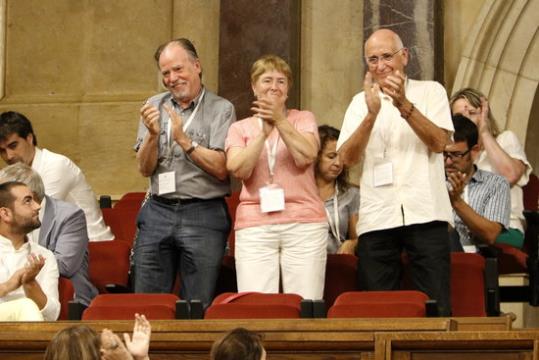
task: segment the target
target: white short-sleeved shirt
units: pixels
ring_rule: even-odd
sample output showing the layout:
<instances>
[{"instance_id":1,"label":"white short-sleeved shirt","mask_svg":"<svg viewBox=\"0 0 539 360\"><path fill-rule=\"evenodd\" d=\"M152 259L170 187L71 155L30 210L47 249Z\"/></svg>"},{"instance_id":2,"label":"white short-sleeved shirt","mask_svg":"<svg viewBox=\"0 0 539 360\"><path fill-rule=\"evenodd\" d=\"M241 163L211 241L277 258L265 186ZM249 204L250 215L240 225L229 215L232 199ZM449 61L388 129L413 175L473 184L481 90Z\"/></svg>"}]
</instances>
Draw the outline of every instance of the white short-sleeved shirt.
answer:
<instances>
[{"instance_id":1,"label":"white short-sleeved shirt","mask_svg":"<svg viewBox=\"0 0 539 360\"><path fill-rule=\"evenodd\" d=\"M37 281L47 298L47 302L41 312L45 321L53 321L58 318L60 311L60 306L58 288L59 271L54 254L49 250L29 240L18 249L14 248L12 242L6 238L0 235L0 283L6 282L12 275L17 270L25 266L27 260L27 256L32 253L38 255L42 255L45 259L45 264L36 277ZM0 303L18 299L26 297L23 287L21 286L0 299Z\"/></svg>"},{"instance_id":2,"label":"white short-sleeved shirt","mask_svg":"<svg viewBox=\"0 0 539 360\"><path fill-rule=\"evenodd\" d=\"M366 147L360 180L360 194L359 219L357 227L358 235L369 232L434 221L442 221L453 224L451 207L446 186L443 154L431 152L402 117L398 109L394 106L390 97L381 93L381 108L376 120ZM437 126L450 132L454 132L446 91L439 83L431 81L419 81L408 79L406 85L406 98L425 116ZM354 97L346 112L337 146L340 147L352 134L364 119L368 111L364 91ZM393 182L389 185L374 187L374 172L375 164L382 160L392 162Z\"/></svg>"},{"instance_id":3,"label":"white short-sleeved shirt","mask_svg":"<svg viewBox=\"0 0 539 360\"><path fill-rule=\"evenodd\" d=\"M41 177L43 181L46 194L53 198L69 202L75 204L83 210L85 214L87 225L89 241L111 240L115 238L110 229L105 223L94 192L88 183L80 168L66 156L52 152L46 149L40 149L36 147L32 167Z\"/></svg>"},{"instance_id":4,"label":"white short-sleeved shirt","mask_svg":"<svg viewBox=\"0 0 539 360\"><path fill-rule=\"evenodd\" d=\"M532 172L532 168L527 158L523 148L514 132L506 130L497 136L496 141L505 152L511 157L515 159L520 160L525 164L526 170L519 180L511 188L511 211L509 227L518 229L524 233L524 219L523 212L524 208L523 203L523 192L522 187L528 183L530 173ZM493 167L488 158L486 151L482 151L480 156L476 163L479 169L493 172L499 174Z\"/></svg>"}]
</instances>

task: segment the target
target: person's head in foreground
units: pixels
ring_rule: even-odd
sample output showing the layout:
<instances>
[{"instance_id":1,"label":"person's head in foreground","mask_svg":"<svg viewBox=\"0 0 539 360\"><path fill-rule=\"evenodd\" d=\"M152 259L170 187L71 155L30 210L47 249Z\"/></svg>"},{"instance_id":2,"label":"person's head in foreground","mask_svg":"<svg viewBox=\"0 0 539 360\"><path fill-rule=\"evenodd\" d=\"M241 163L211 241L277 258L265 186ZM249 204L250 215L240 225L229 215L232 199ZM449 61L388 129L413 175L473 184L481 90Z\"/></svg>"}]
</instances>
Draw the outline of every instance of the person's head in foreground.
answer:
<instances>
[{"instance_id":1,"label":"person's head in foreground","mask_svg":"<svg viewBox=\"0 0 539 360\"><path fill-rule=\"evenodd\" d=\"M227 333L213 344L211 351L211 360L266 360L266 352L263 346L261 336L244 328L237 328Z\"/></svg>"},{"instance_id":2,"label":"person's head in foreground","mask_svg":"<svg viewBox=\"0 0 539 360\"><path fill-rule=\"evenodd\" d=\"M151 327L149 322L144 315L135 314L135 322L132 337L125 333L123 335L125 344L121 341L120 337L112 332L111 330L105 329L100 334L86 325L79 325L68 327L56 333L47 347L45 354L45 360L69 360L73 359L82 360L110 360L114 359L121 360L145 360L149 359L148 355L151 332Z\"/></svg>"}]
</instances>

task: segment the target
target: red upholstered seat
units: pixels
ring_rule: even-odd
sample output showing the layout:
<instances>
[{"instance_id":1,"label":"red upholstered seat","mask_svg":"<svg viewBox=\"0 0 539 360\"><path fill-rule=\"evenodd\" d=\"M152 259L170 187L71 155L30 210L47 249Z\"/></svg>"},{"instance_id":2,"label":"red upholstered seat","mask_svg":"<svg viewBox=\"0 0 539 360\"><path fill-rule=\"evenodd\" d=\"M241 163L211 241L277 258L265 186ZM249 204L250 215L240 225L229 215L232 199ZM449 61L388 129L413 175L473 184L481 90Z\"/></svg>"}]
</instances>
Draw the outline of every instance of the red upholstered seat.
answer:
<instances>
[{"instance_id":1,"label":"red upholstered seat","mask_svg":"<svg viewBox=\"0 0 539 360\"><path fill-rule=\"evenodd\" d=\"M328 318L345 318L349 317L360 318L399 317L424 317L426 313L426 303L428 296L420 291L408 290L401 290L397 291L361 291L347 292L342 294L336 299L334 305L328 310Z\"/></svg>"},{"instance_id":2,"label":"red upholstered seat","mask_svg":"<svg viewBox=\"0 0 539 360\"><path fill-rule=\"evenodd\" d=\"M486 289L485 284L485 260L481 255L473 253L451 253L451 293L452 315L465 317L468 316L487 316L485 294Z\"/></svg>"},{"instance_id":3,"label":"red upholstered seat","mask_svg":"<svg viewBox=\"0 0 539 360\"><path fill-rule=\"evenodd\" d=\"M132 320L135 313L144 314L147 318L152 320L165 319L176 319L176 303L179 299L176 295L170 294L100 294L94 298L87 309L83 312L82 320Z\"/></svg>"},{"instance_id":4,"label":"red upholstered seat","mask_svg":"<svg viewBox=\"0 0 539 360\"><path fill-rule=\"evenodd\" d=\"M143 192L129 192L125 194L115 203L114 208L134 208L139 209L147 193Z\"/></svg>"},{"instance_id":5,"label":"red upholstered seat","mask_svg":"<svg viewBox=\"0 0 539 360\"><path fill-rule=\"evenodd\" d=\"M325 301L328 308L333 305L336 298L341 294L345 292L354 291L358 291L357 270L357 257L353 255L343 254L329 254L327 258L325 279L324 296Z\"/></svg>"},{"instance_id":6,"label":"red upholstered seat","mask_svg":"<svg viewBox=\"0 0 539 360\"><path fill-rule=\"evenodd\" d=\"M295 294L275 294L253 293L223 293L215 298L211 306L206 310L205 319L238 319L261 318L300 318L301 305L302 297Z\"/></svg>"},{"instance_id":7,"label":"red upholstered seat","mask_svg":"<svg viewBox=\"0 0 539 360\"><path fill-rule=\"evenodd\" d=\"M104 222L111 228L116 240L121 240L127 242L131 247L136 233L136 220L140 209L135 207L115 207L113 208L103 208L102 210Z\"/></svg>"},{"instance_id":8,"label":"red upholstered seat","mask_svg":"<svg viewBox=\"0 0 539 360\"><path fill-rule=\"evenodd\" d=\"M110 284L115 284L128 287L129 256L131 247L123 241L113 240L114 241L94 242L88 243L89 259L89 271L90 281L96 286L100 293L106 293L105 285Z\"/></svg>"},{"instance_id":9,"label":"red upholstered seat","mask_svg":"<svg viewBox=\"0 0 539 360\"><path fill-rule=\"evenodd\" d=\"M59 284L59 299L61 306L60 314L59 316L59 320L68 320L68 312L69 302L73 300L74 296L74 290L72 282L68 279L64 277L59 277L58 286Z\"/></svg>"}]
</instances>

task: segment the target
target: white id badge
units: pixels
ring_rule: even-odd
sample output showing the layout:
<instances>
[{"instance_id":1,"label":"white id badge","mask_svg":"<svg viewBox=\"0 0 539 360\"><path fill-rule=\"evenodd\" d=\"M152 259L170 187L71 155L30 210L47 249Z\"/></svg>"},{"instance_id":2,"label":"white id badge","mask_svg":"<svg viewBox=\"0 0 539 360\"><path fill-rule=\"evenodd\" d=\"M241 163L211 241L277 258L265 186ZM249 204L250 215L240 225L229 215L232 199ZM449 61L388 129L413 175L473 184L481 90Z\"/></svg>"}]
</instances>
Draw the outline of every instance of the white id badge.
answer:
<instances>
[{"instance_id":1,"label":"white id badge","mask_svg":"<svg viewBox=\"0 0 539 360\"><path fill-rule=\"evenodd\" d=\"M261 212L265 213L281 211L285 209L284 189L281 188L275 185L266 186L259 189L260 200L260 204Z\"/></svg>"},{"instance_id":2,"label":"white id badge","mask_svg":"<svg viewBox=\"0 0 539 360\"><path fill-rule=\"evenodd\" d=\"M389 185L393 183L393 174L392 161L382 160L375 164L373 174L373 183L374 187L384 186L385 185Z\"/></svg>"},{"instance_id":3,"label":"white id badge","mask_svg":"<svg viewBox=\"0 0 539 360\"><path fill-rule=\"evenodd\" d=\"M176 190L175 176L175 172L173 171L163 173L159 174L158 179L158 195L161 195L175 192Z\"/></svg>"}]
</instances>

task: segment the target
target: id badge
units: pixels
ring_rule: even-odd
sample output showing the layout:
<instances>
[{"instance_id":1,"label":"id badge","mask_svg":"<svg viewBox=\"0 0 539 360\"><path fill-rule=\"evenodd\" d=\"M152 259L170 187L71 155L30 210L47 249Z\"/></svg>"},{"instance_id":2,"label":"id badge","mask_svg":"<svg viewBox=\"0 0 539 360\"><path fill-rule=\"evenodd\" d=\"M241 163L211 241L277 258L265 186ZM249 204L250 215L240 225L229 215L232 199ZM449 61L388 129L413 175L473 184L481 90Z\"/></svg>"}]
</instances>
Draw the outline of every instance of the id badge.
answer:
<instances>
[{"instance_id":1,"label":"id badge","mask_svg":"<svg viewBox=\"0 0 539 360\"><path fill-rule=\"evenodd\" d=\"M373 176L373 183L374 187L378 187L386 185L389 185L393 183L393 171L392 162L387 160L380 160L375 163L374 167Z\"/></svg>"},{"instance_id":2,"label":"id badge","mask_svg":"<svg viewBox=\"0 0 539 360\"><path fill-rule=\"evenodd\" d=\"M173 171L163 173L159 174L158 179L158 195L160 195L172 193L176 191L175 172Z\"/></svg>"},{"instance_id":3,"label":"id badge","mask_svg":"<svg viewBox=\"0 0 539 360\"><path fill-rule=\"evenodd\" d=\"M283 189L276 185L272 184L273 185L266 186L259 189L260 200L260 204L261 212L264 213L274 212L281 211L285 209L285 204L284 189Z\"/></svg>"}]
</instances>

